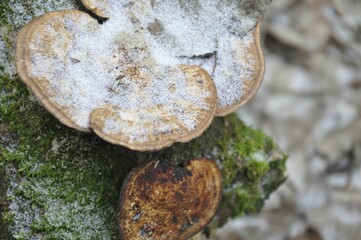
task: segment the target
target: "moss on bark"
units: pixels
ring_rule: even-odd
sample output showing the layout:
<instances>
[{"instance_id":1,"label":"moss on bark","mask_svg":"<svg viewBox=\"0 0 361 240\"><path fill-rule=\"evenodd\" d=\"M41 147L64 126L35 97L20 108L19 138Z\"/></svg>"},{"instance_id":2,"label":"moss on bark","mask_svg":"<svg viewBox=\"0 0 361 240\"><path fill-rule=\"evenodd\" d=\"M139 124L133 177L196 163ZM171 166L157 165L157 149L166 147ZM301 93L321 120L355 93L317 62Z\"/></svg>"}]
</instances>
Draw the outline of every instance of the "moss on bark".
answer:
<instances>
[{"instance_id":1,"label":"moss on bark","mask_svg":"<svg viewBox=\"0 0 361 240\"><path fill-rule=\"evenodd\" d=\"M260 132L246 126L234 115L224 118L217 118L208 130L199 138L185 144L176 144L169 148L159 152L147 153L136 152L104 142L93 134L81 133L63 126L39 104L17 77L12 77L1 71L0 76L0 85L2 93L0 100L1 132L1 148L0 168L7 181L2 184L2 188L7 188L5 210L1 213L10 225L11 233L18 239L40 238L45 239L117 239L116 208L122 181L128 172L140 162L156 159L178 164L185 160L204 157L215 159L222 169L224 194L219 213L206 232L211 235L216 228L222 225L229 219L246 213L259 211L265 200L285 179L285 157L271 138Z\"/></svg>"},{"instance_id":2,"label":"moss on bark","mask_svg":"<svg viewBox=\"0 0 361 240\"><path fill-rule=\"evenodd\" d=\"M212 235L216 229L229 219L260 210L265 200L285 179L285 165L286 157L279 149L272 139L261 132L246 126L234 115L224 118L216 118L210 128L199 138L185 144L175 144L171 147L162 151L150 153L136 152L104 142L93 134L80 133L61 124L39 104L13 71L13 54L16 32L31 18L51 10L79 8L80 1L70 0L35 0L3 0L0 4L0 158L0 239L119 239L116 218L116 207L122 182L128 172L141 162L157 159L175 164L191 159L205 157L216 160L221 168L223 177L223 200L216 218L204 231L207 236Z\"/></svg>"}]
</instances>

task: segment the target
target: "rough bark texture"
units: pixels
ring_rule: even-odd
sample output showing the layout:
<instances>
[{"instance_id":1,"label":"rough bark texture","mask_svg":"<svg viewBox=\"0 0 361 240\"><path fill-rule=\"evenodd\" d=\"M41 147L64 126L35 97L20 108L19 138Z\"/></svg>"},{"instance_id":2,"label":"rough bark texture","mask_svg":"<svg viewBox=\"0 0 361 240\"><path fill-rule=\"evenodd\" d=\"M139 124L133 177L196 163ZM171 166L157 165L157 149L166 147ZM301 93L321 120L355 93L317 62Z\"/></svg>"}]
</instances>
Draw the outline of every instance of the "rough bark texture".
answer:
<instances>
[{"instance_id":1,"label":"rough bark texture","mask_svg":"<svg viewBox=\"0 0 361 240\"><path fill-rule=\"evenodd\" d=\"M266 198L284 182L286 157L279 149L272 139L261 132L246 126L234 115L224 118L217 118L208 131L199 138L185 144L176 144L162 151L150 153L140 153L106 143L93 134L80 133L62 125L38 103L14 72L13 59L14 41L18 30L33 17L52 10L80 8L80 2L71 0L55 1L39 0L35 1L5 0L0 3L0 170L0 239L118 239L119 235L116 220L116 208L122 181L130 170L141 162L156 159L176 164L186 160L205 157L216 160L221 168L224 180L223 189L223 199L217 216L203 232L205 236L210 236L229 219L260 210Z\"/></svg>"}]
</instances>

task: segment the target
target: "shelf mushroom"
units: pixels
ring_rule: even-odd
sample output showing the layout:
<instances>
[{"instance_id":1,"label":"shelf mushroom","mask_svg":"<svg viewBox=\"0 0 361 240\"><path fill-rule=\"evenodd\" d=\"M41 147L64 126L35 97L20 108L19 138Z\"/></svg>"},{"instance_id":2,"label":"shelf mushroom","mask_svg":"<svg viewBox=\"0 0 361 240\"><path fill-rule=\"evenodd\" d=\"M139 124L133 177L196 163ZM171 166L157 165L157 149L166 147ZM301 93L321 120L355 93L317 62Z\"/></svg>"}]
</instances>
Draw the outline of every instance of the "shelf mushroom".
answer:
<instances>
[{"instance_id":1,"label":"shelf mushroom","mask_svg":"<svg viewBox=\"0 0 361 240\"><path fill-rule=\"evenodd\" d=\"M192 236L205 227L215 214L221 199L221 173L217 165L213 160L203 159L196 159L184 163L183 167L169 165L156 161L147 162L131 172L123 184L119 205L118 221L123 239L131 240L142 239L150 239L184 240Z\"/></svg>"},{"instance_id":2,"label":"shelf mushroom","mask_svg":"<svg viewBox=\"0 0 361 240\"><path fill-rule=\"evenodd\" d=\"M265 68L264 58L260 44L260 28L263 14L267 8L269 0L252 1L244 0L235 1L231 0L170 0L136 1L132 2L124 1L117 3L110 0L82 0L83 4L90 10L102 17L112 16L122 8L126 8L131 15L142 27L150 32L149 36L152 40L153 46L166 52L170 56L182 63L201 66L210 74L217 88L218 99L217 116L224 116L230 114L250 100L256 93L262 81Z\"/></svg>"},{"instance_id":3,"label":"shelf mushroom","mask_svg":"<svg viewBox=\"0 0 361 240\"><path fill-rule=\"evenodd\" d=\"M256 92L261 82L264 71L264 62L259 40L260 19L270 0L262 0L253 5L247 0L236 1L178 0L135 1L125 0L81 0L85 6L99 16L108 19L102 24L88 14L77 10L56 11L45 14L27 24L19 33L16 46L16 67L19 75L49 112L59 119L63 124L81 131L93 131L106 141L140 151L155 151L169 146L176 142L187 142L201 135L211 123L214 117L227 115L247 102Z\"/></svg>"},{"instance_id":4,"label":"shelf mushroom","mask_svg":"<svg viewBox=\"0 0 361 240\"><path fill-rule=\"evenodd\" d=\"M44 15L25 26L18 35L17 44L17 70L21 78L49 111L67 126L83 131L93 131L106 140L112 143L122 145L135 150L146 151L156 150L169 146L175 142L186 142L198 136L210 125L215 113L217 101L215 86L207 72L200 67L181 64L165 65L156 63L142 33L131 33L125 29L119 28L115 40L113 35L107 37L108 26L101 26L88 14L75 10L52 12ZM132 25L131 20L124 19L124 28Z\"/></svg>"}]
</instances>

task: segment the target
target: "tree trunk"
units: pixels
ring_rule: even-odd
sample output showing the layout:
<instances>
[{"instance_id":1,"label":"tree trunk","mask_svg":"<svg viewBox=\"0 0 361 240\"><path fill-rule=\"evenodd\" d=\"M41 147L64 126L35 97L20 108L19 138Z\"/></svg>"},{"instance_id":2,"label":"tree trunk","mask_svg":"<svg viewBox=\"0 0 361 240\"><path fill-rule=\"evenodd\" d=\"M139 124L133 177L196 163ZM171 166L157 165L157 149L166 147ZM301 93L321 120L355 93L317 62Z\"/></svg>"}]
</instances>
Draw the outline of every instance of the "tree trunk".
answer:
<instances>
[{"instance_id":1,"label":"tree trunk","mask_svg":"<svg viewBox=\"0 0 361 240\"><path fill-rule=\"evenodd\" d=\"M76 0L49 1L43 0L32 1L4 0L0 3L0 156L0 239L119 239L119 234L116 219L118 198L123 179L131 169L141 162L157 159L178 165L183 161L204 157L216 160L221 169L223 177L223 198L218 214L203 232L205 236L212 236L217 228L223 225L228 219L241 216L246 213L258 212L262 207L266 198L285 181L285 167L286 157L270 137L245 125L234 115L223 118L216 118L210 128L200 137L188 143L178 144L161 151L149 153L141 153L107 143L91 133L82 133L64 126L42 107L17 76L14 70L14 59L13 55L15 38L19 28L34 17L48 11L63 9L84 9Z\"/></svg>"}]
</instances>

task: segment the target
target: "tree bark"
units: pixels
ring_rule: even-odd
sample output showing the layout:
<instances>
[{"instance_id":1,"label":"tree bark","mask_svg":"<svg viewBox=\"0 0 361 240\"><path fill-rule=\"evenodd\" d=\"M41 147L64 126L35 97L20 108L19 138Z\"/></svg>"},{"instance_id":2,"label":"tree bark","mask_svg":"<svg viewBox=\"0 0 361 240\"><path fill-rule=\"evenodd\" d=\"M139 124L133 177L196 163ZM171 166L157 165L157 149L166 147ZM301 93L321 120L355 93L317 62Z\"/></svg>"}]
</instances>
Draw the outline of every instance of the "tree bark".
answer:
<instances>
[{"instance_id":1,"label":"tree bark","mask_svg":"<svg viewBox=\"0 0 361 240\"><path fill-rule=\"evenodd\" d=\"M5 0L0 3L0 151L0 239L119 239L119 234L116 219L118 198L122 182L130 170L142 162L156 159L174 164L179 164L187 160L204 157L216 160L221 169L223 178L223 199L217 215L203 232L204 236L212 236L216 230L230 219L249 213L260 211L266 198L285 181L285 169L286 157L272 139L261 132L246 126L234 114L224 118L216 118L210 128L200 137L188 143L178 144L158 152L146 153L137 152L107 143L91 133L82 133L64 126L43 108L20 80L14 70L14 44L17 32L23 25L34 17L48 11L63 9L84 9L78 1L69 0L55 1L39 0L35 1Z\"/></svg>"}]
</instances>

